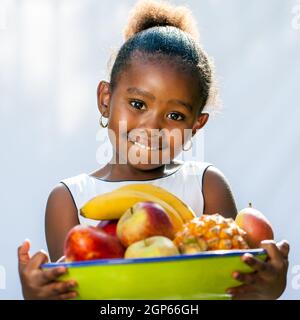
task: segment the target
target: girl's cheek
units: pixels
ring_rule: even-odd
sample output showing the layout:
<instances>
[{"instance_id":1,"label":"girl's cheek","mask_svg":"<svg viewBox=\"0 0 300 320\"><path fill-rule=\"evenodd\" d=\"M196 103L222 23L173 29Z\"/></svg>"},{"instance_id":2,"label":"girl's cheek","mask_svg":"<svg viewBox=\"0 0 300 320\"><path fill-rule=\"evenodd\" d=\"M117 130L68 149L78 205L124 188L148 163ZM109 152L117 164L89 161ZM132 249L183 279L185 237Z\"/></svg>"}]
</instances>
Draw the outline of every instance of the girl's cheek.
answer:
<instances>
[{"instance_id":1,"label":"girl's cheek","mask_svg":"<svg viewBox=\"0 0 300 320\"><path fill-rule=\"evenodd\" d=\"M175 135L177 136L170 136L169 141L169 143L172 148L177 150L177 149L181 148L181 147L183 144L184 139L183 136L179 135Z\"/></svg>"}]
</instances>

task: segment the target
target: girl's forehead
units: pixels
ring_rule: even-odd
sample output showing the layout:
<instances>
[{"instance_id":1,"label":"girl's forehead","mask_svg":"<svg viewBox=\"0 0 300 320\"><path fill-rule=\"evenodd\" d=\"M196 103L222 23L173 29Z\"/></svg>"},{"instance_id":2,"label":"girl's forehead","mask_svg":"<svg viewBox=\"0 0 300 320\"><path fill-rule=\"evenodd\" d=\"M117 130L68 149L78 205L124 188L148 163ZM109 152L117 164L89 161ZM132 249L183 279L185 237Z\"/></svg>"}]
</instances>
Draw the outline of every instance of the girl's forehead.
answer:
<instances>
[{"instance_id":1,"label":"girl's forehead","mask_svg":"<svg viewBox=\"0 0 300 320\"><path fill-rule=\"evenodd\" d=\"M156 61L158 62L137 60L130 63L120 76L118 83L123 90L129 87L141 87L146 90L156 92L164 93L164 95L171 94L191 99L195 99L199 98L199 83L195 74L189 71L188 69L184 70L173 63L165 61Z\"/></svg>"}]
</instances>

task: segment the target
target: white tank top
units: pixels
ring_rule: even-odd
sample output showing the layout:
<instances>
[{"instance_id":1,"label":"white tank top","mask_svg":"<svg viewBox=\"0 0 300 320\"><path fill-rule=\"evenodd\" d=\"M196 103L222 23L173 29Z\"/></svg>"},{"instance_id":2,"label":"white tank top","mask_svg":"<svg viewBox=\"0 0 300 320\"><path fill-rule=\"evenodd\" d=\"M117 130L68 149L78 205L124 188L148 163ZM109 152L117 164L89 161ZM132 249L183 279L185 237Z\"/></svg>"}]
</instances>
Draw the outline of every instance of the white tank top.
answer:
<instances>
[{"instance_id":1,"label":"white tank top","mask_svg":"<svg viewBox=\"0 0 300 320\"><path fill-rule=\"evenodd\" d=\"M90 225L96 225L100 222L98 221L85 218L80 215L80 208L91 199L96 196L113 190L130 183L147 183L159 186L164 188L178 197L193 209L197 216L203 215L204 201L202 187L203 176L206 170L212 164L208 163L189 160L183 162L176 171L164 177L154 179L142 180L107 181L100 178L93 177L85 173L80 174L76 176L64 179L59 182L62 183L67 187L74 201L74 203L78 211L79 220L81 224Z\"/></svg>"}]
</instances>

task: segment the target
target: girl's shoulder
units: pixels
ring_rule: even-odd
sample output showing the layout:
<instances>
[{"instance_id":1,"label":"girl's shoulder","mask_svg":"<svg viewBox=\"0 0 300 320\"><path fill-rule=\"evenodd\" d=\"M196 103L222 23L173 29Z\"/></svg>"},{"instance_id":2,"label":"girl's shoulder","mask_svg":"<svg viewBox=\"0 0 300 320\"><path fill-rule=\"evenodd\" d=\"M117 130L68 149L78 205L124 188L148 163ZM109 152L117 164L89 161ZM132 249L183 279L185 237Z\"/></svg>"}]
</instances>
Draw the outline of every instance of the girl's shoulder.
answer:
<instances>
[{"instance_id":1,"label":"girl's shoulder","mask_svg":"<svg viewBox=\"0 0 300 320\"><path fill-rule=\"evenodd\" d=\"M213 189L218 186L219 186L223 187L228 186L228 181L223 172L218 168L213 165L209 165L211 166L208 166L204 176L203 177L204 184L207 186L209 186Z\"/></svg>"},{"instance_id":2,"label":"girl's shoulder","mask_svg":"<svg viewBox=\"0 0 300 320\"><path fill-rule=\"evenodd\" d=\"M51 220L54 216L57 220L61 219L61 213L64 212L64 219L67 215L72 217L77 210L76 203L72 193L68 185L63 183L57 183L52 189L49 194L46 205L46 219L51 216Z\"/></svg>"},{"instance_id":3,"label":"girl's shoulder","mask_svg":"<svg viewBox=\"0 0 300 320\"><path fill-rule=\"evenodd\" d=\"M235 218L237 214L237 210L233 194L229 183L223 172L214 166L210 166L203 177L203 194L205 201L205 211L208 213L220 213L224 216L230 218Z\"/></svg>"},{"instance_id":4,"label":"girl's shoulder","mask_svg":"<svg viewBox=\"0 0 300 320\"><path fill-rule=\"evenodd\" d=\"M196 175L204 197L207 199L210 198L216 199L217 198L227 197L232 195L231 190L230 184L229 184L228 180L222 171L213 164L209 162L199 161L187 161L185 164L187 174L192 174Z\"/></svg>"}]
</instances>

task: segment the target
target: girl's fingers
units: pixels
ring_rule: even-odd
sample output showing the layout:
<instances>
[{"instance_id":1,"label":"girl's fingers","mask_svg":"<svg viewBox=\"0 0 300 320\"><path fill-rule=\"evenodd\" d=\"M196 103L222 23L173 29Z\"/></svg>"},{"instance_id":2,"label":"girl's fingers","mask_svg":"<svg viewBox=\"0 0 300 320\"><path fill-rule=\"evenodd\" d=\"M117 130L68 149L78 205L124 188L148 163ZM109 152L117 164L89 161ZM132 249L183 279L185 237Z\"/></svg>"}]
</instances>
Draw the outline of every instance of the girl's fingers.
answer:
<instances>
[{"instance_id":1,"label":"girl's fingers","mask_svg":"<svg viewBox=\"0 0 300 320\"><path fill-rule=\"evenodd\" d=\"M62 282L55 282L45 286L45 294L47 294L47 296L59 296L59 295L68 293L77 286L76 282L72 280L68 281Z\"/></svg>"},{"instance_id":2,"label":"girl's fingers","mask_svg":"<svg viewBox=\"0 0 300 320\"><path fill-rule=\"evenodd\" d=\"M48 262L49 260L48 255L42 250L34 254L34 255L29 261L27 265L27 267L33 270L35 269L39 269L41 265Z\"/></svg>"},{"instance_id":3,"label":"girl's fingers","mask_svg":"<svg viewBox=\"0 0 300 320\"><path fill-rule=\"evenodd\" d=\"M269 280L273 278L274 276L274 271L275 273L274 267L269 263L271 262L266 262L259 259L248 253L247 253L242 256L242 260L253 269L253 270L258 272L261 279Z\"/></svg>"},{"instance_id":4,"label":"girl's fingers","mask_svg":"<svg viewBox=\"0 0 300 320\"><path fill-rule=\"evenodd\" d=\"M242 256L242 261L243 261L248 265L255 271L264 272L269 271L269 264L255 257L252 254L248 253L247 253Z\"/></svg>"},{"instance_id":5,"label":"girl's fingers","mask_svg":"<svg viewBox=\"0 0 300 320\"><path fill-rule=\"evenodd\" d=\"M44 284L57 280L58 277L66 273L67 269L64 267L56 267L58 268L54 268L43 270L43 272L41 272L41 278L39 282L42 284Z\"/></svg>"},{"instance_id":6,"label":"girl's fingers","mask_svg":"<svg viewBox=\"0 0 300 320\"><path fill-rule=\"evenodd\" d=\"M277 242L277 246L283 257L286 259L288 258L289 250L290 250L289 243L285 240L283 240L278 243Z\"/></svg>"},{"instance_id":7,"label":"girl's fingers","mask_svg":"<svg viewBox=\"0 0 300 320\"><path fill-rule=\"evenodd\" d=\"M61 294L58 296L58 300L66 300L76 298L78 294L77 293L76 291L72 291L67 293Z\"/></svg>"},{"instance_id":8,"label":"girl's fingers","mask_svg":"<svg viewBox=\"0 0 300 320\"><path fill-rule=\"evenodd\" d=\"M231 294L233 299L243 299L244 296L244 299L246 295L252 292L253 292L253 287L251 287L251 285L242 284L242 285L235 287L227 289L226 292L229 294Z\"/></svg>"},{"instance_id":9,"label":"girl's fingers","mask_svg":"<svg viewBox=\"0 0 300 320\"><path fill-rule=\"evenodd\" d=\"M276 244L277 243L273 240L265 240L263 241L262 241L260 246L264 249L265 249L268 255L271 260L278 260L282 259L282 255Z\"/></svg>"},{"instance_id":10,"label":"girl's fingers","mask_svg":"<svg viewBox=\"0 0 300 320\"><path fill-rule=\"evenodd\" d=\"M30 249L30 242L27 238L22 244L22 245L18 247L18 258L19 270L22 271L25 266L26 266L30 259L29 251Z\"/></svg>"},{"instance_id":11,"label":"girl's fingers","mask_svg":"<svg viewBox=\"0 0 300 320\"><path fill-rule=\"evenodd\" d=\"M258 273L244 273L235 271L232 275L234 279L235 279L243 283L243 284L252 285L256 285L259 280L257 274Z\"/></svg>"}]
</instances>

